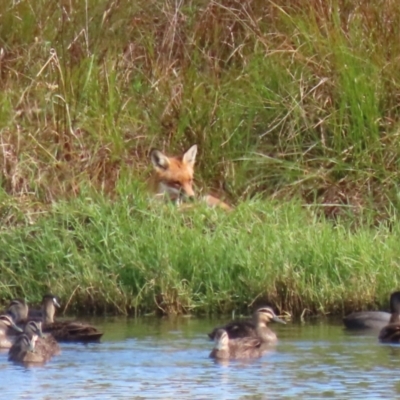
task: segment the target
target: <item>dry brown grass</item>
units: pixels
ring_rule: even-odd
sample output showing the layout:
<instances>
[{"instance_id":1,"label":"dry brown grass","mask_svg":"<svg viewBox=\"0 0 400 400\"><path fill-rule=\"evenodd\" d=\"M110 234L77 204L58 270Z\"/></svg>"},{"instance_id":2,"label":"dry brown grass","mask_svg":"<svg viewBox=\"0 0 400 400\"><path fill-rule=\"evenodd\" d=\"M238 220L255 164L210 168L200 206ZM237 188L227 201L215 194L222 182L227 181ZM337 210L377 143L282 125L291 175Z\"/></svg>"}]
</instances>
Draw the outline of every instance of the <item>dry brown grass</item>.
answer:
<instances>
[{"instance_id":1,"label":"dry brown grass","mask_svg":"<svg viewBox=\"0 0 400 400\"><path fill-rule=\"evenodd\" d=\"M395 1L275 1L249 0L130 2L123 0L109 2L73 1L57 3L40 0L32 3L8 1L0 16L0 136L1 185L5 196L12 196L18 204L31 203L34 210L62 198L76 197L89 187L112 195L121 176L126 174L143 181L147 173L148 151L152 146L178 153L195 142L200 149L197 173L198 185L226 195L234 202L260 193L281 198L299 196L305 201L323 204L328 215L374 207L384 216L388 206L397 207L397 185L398 179L400 74L398 69L400 13Z\"/></svg>"}]
</instances>

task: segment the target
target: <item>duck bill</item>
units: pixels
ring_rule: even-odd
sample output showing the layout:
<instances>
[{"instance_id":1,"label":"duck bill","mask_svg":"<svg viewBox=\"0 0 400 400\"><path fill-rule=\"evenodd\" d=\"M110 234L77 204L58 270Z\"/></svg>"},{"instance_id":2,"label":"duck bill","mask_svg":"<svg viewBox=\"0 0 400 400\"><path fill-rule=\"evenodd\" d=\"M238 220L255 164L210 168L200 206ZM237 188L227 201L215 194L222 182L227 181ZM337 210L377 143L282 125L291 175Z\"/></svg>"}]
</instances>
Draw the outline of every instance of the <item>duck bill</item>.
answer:
<instances>
[{"instance_id":1,"label":"duck bill","mask_svg":"<svg viewBox=\"0 0 400 400\"><path fill-rule=\"evenodd\" d=\"M272 320L272 321L283 324L286 324L286 322L278 317L276 315Z\"/></svg>"},{"instance_id":2,"label":"duck bill","mask_svg":"<svg viewBox=\"0 0 400 400\"><path fill-rule=\"evenodd\" d=\"M38 335L34 334L29 342L29 351L34 352L35 352L35 345L38 338Z\"/></svg>"},{"instance_id":3,"label":"duck bill","mask_svg":"<svg viewBox=\"0 0 400 400\"><path fill-rule=\"evenodd\" d=\"M17 326L12 320L11 323L10 327L16 331L19 332L23 332L23 328L22 330L19 326Z\"/></svg>"},{"instance_id":4,"label":"duck bill","mask_svg":"<svg viewBox=\"0 0 400 400\"><path fill-rule=\"evenodd\" d=\"M57 308L61 308L60 304L59 303L56 298L53 298L53 302L54 304Z\"/></svg>"}]
</instances>

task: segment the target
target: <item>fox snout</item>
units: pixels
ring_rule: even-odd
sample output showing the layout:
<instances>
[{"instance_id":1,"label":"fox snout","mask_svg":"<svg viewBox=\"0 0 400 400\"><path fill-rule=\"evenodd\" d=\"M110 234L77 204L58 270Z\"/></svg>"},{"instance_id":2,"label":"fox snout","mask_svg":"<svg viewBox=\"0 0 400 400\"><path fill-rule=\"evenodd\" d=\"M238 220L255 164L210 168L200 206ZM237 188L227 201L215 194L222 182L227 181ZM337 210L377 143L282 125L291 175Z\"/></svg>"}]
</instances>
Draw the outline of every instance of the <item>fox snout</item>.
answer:
<instances>
[{"instance_id":1,"label":"fox snout","mask_svg":"<svg viewBox=\"0 0 400 400\"><path fill-rule=\"evenodd\" d=\"M180 190L180 197L191 200L192 199L194 199L195 195L192 185L192 183L184 185L183 184Z\"/></svg>"}]
</instances>

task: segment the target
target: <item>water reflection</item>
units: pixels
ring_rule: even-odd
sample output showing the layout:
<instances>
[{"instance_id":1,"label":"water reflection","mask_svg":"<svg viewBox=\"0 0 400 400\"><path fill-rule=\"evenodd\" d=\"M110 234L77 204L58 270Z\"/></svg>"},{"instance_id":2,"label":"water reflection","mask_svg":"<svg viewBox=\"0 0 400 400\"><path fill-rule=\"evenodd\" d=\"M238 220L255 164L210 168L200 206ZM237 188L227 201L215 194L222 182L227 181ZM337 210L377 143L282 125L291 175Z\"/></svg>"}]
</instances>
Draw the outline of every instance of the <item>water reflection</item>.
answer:
<instances>
[{"instance_id":1,"label":"water reflection","mask_svg":"<svg viewBox=\"0 0 400 400\"><path fill-rule=\"evenodd\" d=\"M21 399L90 399L122 398L152 399L187 398L204 399L212 398L225 399L262 399L293 398L300 399L321 398L356 399L397 398L400 390L400 385L394 376L400 362L400 346L379 345L376 334L347 334L340 324L272 325L280 339L278 345L260 359L231 361L221 363L207 358L213 345L206 337L206 333L223 321L198 320L185 318L177 319L130 319L92 320L105 334L101 344L70 344L62 345L62 355L54 358L44 366L26 367L7 362L7 352L0 352L0 373L3 389L3 395Z\"/></svg>"}]
</instances>

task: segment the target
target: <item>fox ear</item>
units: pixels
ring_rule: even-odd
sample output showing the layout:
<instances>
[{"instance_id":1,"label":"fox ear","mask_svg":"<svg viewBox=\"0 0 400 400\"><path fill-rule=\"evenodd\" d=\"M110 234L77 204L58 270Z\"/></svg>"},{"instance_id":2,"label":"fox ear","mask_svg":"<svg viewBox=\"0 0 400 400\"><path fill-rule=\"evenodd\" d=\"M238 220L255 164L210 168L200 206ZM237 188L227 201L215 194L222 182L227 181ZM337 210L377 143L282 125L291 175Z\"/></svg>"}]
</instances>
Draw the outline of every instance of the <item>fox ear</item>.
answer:
<instances>
[{"instance_id":1,"label":"fox ear","mask_svg":"<svg viewBox=\"0 0 400 400\"><path fill-rule=\"evenodd\" d=\"M150 157L153 165L156 169L160 169L167 170L170 164L168 157L156 149L152 149L150 153Z\"/></svg>"},{"instance_id":2,"label":"fox ear","mask_svg":"<svg viewBox=\"0 0 400 400\"><path fill-rule=\"evenodd\" d=\"M184 163L189 165L192 167L194 166L196 158L197 150L197 145L194 145L188 149L184 154L182 160Z\"/></svg>"}]
</instances>

